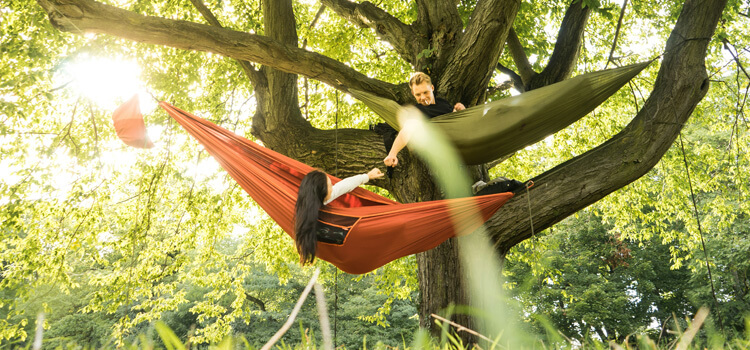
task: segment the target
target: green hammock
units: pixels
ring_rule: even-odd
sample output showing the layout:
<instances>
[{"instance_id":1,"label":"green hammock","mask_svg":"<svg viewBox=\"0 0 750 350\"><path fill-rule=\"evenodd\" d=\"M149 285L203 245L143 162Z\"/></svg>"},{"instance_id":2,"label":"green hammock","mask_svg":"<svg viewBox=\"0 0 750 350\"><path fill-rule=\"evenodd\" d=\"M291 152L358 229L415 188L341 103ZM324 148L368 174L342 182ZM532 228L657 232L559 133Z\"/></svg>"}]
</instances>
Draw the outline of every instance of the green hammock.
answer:
<instances>
[{"instance_id":1,"label":"green hammock","mask_svg":"<svg viewBox=\"0 0 750 350\"><path fill-rule=\"evenodd\" d=\"M486 163L510 154L539 141L582 118L601 104L653 61L649 61L618 68L587 73L515 96L502 99L433 118L430 121L439 127L455 145L465 162L470 165ZM389 124L398 130L397 114L401 106L394 101L362 91L350 89L351 94L362 101L379 115Z\"/></svg>"}]
</instances>

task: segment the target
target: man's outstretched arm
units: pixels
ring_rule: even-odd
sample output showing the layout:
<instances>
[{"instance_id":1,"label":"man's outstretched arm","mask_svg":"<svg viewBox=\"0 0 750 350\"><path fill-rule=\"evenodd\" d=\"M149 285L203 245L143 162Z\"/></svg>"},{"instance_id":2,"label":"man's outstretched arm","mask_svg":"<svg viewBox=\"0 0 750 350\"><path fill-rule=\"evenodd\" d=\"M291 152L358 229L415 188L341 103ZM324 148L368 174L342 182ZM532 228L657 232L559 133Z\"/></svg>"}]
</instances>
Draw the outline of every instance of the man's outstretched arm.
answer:
<instances>
[{"instance_id":1,"label":"man's outstretched arm","mask_svg":"<svg viewBox=\"0 0 750 350\"><path fill-rule=\"evenodd\" d=\"M399 132L394 142L388 155L384 160L385 165L393 167L398 164L398 160L397 156L400 151L406 146L409 140L411 132L407 126Z\"/></svg>"}]
</instances>

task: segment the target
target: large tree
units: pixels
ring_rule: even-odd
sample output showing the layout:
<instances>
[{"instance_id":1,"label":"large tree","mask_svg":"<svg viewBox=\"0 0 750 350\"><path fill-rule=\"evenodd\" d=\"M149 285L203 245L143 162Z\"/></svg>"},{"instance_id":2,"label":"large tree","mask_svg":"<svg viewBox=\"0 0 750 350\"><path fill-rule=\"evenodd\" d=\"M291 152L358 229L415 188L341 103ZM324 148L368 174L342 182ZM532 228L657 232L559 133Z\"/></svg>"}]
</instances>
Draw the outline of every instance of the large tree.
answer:
<instances>
[{"instance_id":1,"label":"large tree","mask_svg":"<svg viewBox=\"0 0 750 350\"><path fill-rule=\"evenodd\" d=\"M237 60L254 88L257 106L252 122L254 135L270 148L311 165L346 176L365 171L385 158L379 135L366 130L350 129L336 130L336 142L332 142L333 131L315 128L304 116L299 106L298 75L317 80L343 91L355 88L404 103L411 103L408 86L402 82L390 82L372 78L343 62L300 46L292 0L262 1L262 12L247 21L263 21L262 34L225 29L214 14L223 10L215 5L210 8L195 0L193 4L207 22L178 20L139 13L138 6L127 10L91 0L37 0L57 29L75 34L100 33L144 43L181 49L211 52ZM534 24L518 22L519 11L525 11L525 22L536 9L517 0L480 0L475 3L455 0L416 0L412 7L413 18L409 24L404 13L395 15L372 3L343 0L321 0L326 9L357 26L367 28L390 46L391 50L415 70L425 70L431 75L440 95L468 106L484 103L490 97L492 76L499 70L510 74L519 90L530 90L566 79L577 69L584 44L584 34L597 2L581 0L549 5L566 7L555 39L548 41L529 38L534 29ZM709 87L705 64L707 50L726 5L726 0L687 0L679 6L655 1L652 6L662 6L678 15L675 22L665 20L672 28L661 57L659 71L648 98L624 129L600 145L533 177L538 185L527 195L519 195L504 206L488 223L489 233L500 255L532 235L532 231L546 228L641 177L657 163L672 144ZM466 303L456 241L450 240L437 248L418 255L422 322L427 325L427 316L452 302ZM403 151L395 179L374 182L402 202L439 199L440 192L425 166L413 155ZM543 66L531 64L527 53L536 50L531 43L545 43L554 48ZM481 167L475 170L477 180L488 175L486 169ZM503 55L506 45L512 60ZM533 211L533 224L527 217ZM617 30L612 24L611 35Z\"/></svg>"}]
</instances>

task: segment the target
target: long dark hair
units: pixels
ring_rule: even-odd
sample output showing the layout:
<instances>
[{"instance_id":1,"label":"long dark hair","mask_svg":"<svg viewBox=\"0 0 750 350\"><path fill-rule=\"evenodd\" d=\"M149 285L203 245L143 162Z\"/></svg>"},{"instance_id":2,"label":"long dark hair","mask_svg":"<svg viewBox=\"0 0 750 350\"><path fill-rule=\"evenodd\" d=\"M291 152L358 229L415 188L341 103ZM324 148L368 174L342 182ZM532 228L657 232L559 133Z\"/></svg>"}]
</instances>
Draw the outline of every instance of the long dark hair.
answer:
<instances>
[{"instance_id":1,"label":"long dark hair","mask_svg":"<svg viewBox=\"0 0 750 350\"><path fill-rule=\"evenodd\" d=\"M302 264L313 263L316 255L317 241L316 233L318 228L318 223L319 211L323 204L324 200L328 193L327 175L323 171L317 170L313 170L302 179L295 208L295 241L300 257Z\"/></svg>"}]
</instances>

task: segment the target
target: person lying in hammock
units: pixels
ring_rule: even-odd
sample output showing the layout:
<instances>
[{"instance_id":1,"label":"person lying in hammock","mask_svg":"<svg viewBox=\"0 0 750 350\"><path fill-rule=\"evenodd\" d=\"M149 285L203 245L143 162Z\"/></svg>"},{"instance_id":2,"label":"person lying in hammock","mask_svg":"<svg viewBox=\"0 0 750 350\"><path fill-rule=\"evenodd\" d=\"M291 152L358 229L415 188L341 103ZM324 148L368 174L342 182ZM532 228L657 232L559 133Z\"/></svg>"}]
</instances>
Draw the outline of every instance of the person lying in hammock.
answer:
<instances>
[{"instance_id":1,"label":"person lying in hammock","mask_svg":"<svg viewBox=\"0 0 750 350\"><path fill-rule=\"evenodd\" d=\"M311 170L301 181L295 208L295 220L294 224L295 238L295 244L298 250L302 264L313 263L316 255L319 210L325 205L331 202L340 196L349 192L373 179L383 178L384 174L376 167L367 173L348 177L333 185L326 173L320 170Z\"/></svg>"},{"instance_id":2,"label":"person lying in hammock","mask_svg":"<svg viewBox=\"0 0 750 350\"><path fill-rule=\"evenodd\" d=\"M430 119L445 114L465 109L465 107L461 102L451 105L447 100L434 96L434 87L429 76L421 71L413 75L409 82L412 94L417 102L417 108ZM398 164L397 154L406 146L408 139L404 132L400 132L391 143L389 148L389 141L385 141L388 155L384 160L386 166L393 167Z\"/></svg>"}]
</instances>

